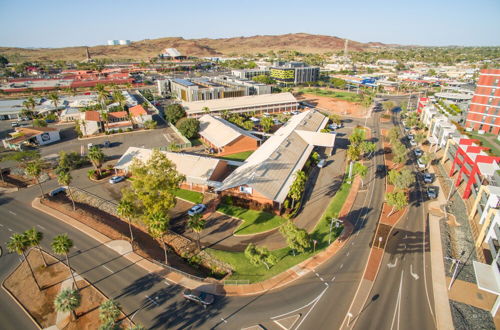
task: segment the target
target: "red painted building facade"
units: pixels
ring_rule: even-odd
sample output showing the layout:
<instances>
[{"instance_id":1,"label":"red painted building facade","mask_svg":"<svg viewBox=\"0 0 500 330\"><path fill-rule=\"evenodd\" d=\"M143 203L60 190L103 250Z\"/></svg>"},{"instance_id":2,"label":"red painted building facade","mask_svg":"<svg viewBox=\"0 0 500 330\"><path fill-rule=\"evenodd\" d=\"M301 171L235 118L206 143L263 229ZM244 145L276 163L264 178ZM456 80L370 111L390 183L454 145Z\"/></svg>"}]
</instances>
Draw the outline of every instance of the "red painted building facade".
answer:
<instances>
[{"instance_id":1,"label":"red painted building facade","mask_svg":"<svg viewBox=\"0 0 500 330\"><path fill-rule=\"evenodd\" d=\"M485 70L481 70L475 93L471 101L468 111L466 122L466 127L471 128L476 131L481 130L495 135L500 134L500 69L487 69Z\"/></svg>"},{"instance_id":2,"label":"red painted building facade","mask_svg":"<svg viewBox=\"0 0 500 330\"><path fill-rule=\"evenodd\" d=\"M417 112L420 113L422 112L423 108L429 104L429 98L425 97L420 97L418 103L417 108Z\"/></svg>"}]
</instances>

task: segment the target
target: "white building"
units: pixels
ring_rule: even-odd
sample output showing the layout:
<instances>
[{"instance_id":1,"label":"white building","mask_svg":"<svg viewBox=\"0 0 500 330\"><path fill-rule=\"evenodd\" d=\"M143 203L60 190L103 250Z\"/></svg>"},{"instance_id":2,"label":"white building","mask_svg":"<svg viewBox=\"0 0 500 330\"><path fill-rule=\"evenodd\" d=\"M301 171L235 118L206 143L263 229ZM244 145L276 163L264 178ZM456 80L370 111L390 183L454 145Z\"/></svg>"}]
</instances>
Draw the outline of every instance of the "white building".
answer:
<instances>
[{"instance_id":1,"label":"white building","mask_svg":"<svg viewBox=\"0 0 500 330\"><path fill-rule=\"evenodd\" d=\"M9 149L18 150L22 150L26 146L33 146L44 145L52 143L60 140L59 130L55 128L45 127L21 127L16 129L15 133L10 133L11 137L3 140L3 144L5 148Z\"/></svg>"}]
</instances>

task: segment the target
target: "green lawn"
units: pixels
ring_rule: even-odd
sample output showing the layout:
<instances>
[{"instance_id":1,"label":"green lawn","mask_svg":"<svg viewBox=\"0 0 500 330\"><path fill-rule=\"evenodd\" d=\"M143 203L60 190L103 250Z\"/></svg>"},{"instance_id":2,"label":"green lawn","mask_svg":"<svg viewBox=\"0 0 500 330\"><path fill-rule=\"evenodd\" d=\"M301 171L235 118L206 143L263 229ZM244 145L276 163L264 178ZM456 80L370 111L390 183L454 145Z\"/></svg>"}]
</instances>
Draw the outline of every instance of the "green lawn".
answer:
<instances>
[{"instance_id":1,"label":"green lawn","mask_svg":"<svg viewBox=\"0 0 500 330\"><path fill-rule=\"evenodd\" d=\"M490 140L486 139L485 136L492 137L493 137L494 140L497 137L492 134L485 134L481 135L476 133L470 132L466 132L467 135L471 136L471 138L480 140L482 144L482 146L489 148L490 148L492 154L496 155L496 156L500 155L500 141L496 140L495 140L493 145L490 141Z\"/></svg>"},{"instance_id":2,"label":"green lawn","mask_svg":"<svg viewBox=\"0 0 500 330\"><path fill-rule=\"evenodd\" d=\"M173 192L178 197L192 202L196 204L202 203L203 199L203 194L198 192L183 189L179 189Z\"/></svg>"},{"instance_id":3,"label":"green lawn","mask_svg":"<svg viewBox=\"0 0 500 330\"><path fill-rule=\"evenodd\" d=\"M200 140L202 139L196 138L195 139L191 139L190 141L193 147L203 145L202 141Z\"/></svg>"},{"instance_id":4,"label":"green lawn","mask_svg":"<svg viewBox=\"0 0 500 330\"><path fill-rule=\"evenodd\" d=\"M358 94L350 92L336 91L317 88L303 88L298 91L307 94L311 94L320 96L329 97L340 99L351 102L361 102L362 100L361 96Z\"/></svg>"},{"instance_id":5,"label":"green lawn","mask_svg":"<svg viewBox=\"0 0 500 330\"><path fill-rule=\"evenodd\" d=\"M243 161L247 159L253 152L254 151L244 151L246 152L242 152L224 156L220 158L231 160L238 161Z\"/></svg>"},{"instance_id":6,"label":"green lawn","mask_svg":"<svg viewBox=\"0 0 500 330\"><path fill-rule=\"evenodd\" d=\"M326 210L311 235L311 238L317 241L316 249L315 253L311 250L294 256L290 248L284 248L272 251L276 255L278 262L268 270L263 266L256 266L250 263L248 259L244 256L244 252L230 252L212 249L205 250L220 260L229 264L233 267L234 271L229 280L247 280L251 283L261 282L278 274L311 257L312 255L324 249L328 246L329 231L330 225L328 218L339 213L348 195L351 185L347 183L343 183L338 191L330 202ZM332 234L332 242L336 239L343 229L342 227L337 228L333 227Z\"/></svg>"},{"instance_id":7,"label":"green lawn","mask_svg":"<svg viewBox=\"0 0 500 330\"><path fill-rule=\"evenodd\" d=\"M234 235L246 235L259 233L276 228L286 221L285 218L266 212L251 210L224 204L220 204L217 211L240 219L244 221L235 231Z\"/></svg>"}]
</instances>

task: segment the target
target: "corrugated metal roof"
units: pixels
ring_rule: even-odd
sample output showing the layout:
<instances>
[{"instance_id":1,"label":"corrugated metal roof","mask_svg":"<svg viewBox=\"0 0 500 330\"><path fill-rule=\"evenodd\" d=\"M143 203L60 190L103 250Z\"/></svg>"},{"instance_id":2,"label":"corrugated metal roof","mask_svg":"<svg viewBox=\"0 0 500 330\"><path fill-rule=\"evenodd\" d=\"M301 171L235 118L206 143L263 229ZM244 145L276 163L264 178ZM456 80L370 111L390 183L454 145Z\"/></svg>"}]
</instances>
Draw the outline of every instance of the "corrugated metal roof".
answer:
<instances>
[{"instance_id":1,"label":"corrugated metal roof","mask_svg":"<svg viewBox=\"0 0 500 330\"><path fill-rule=\"evenodd\" d=\"M200 128L198 133L204 138L217 147L222 148L236 139L242 136L247 136L257 140L261 140L248 132L229 122L219 117L212 116L207 114L199 118L200 124Z\"/></svg>"}]
</instances>

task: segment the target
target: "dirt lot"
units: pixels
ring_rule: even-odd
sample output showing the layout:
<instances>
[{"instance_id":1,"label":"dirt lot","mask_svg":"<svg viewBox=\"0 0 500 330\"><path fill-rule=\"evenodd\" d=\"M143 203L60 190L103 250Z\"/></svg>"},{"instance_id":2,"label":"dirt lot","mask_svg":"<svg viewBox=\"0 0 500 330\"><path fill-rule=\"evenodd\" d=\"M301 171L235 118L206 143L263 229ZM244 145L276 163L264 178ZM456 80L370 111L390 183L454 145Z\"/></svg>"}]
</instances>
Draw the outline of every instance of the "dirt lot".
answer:
<instances>
[{"instance_id":1,"label":"dirt lot","mask_svg":"<svg viewBox=\"0 0 500 330\"><path fill-rule=\"evenodd\" d=\"M329 97L319 96L311 94L303 94L296 97L299 100L306 100L308 103L317 107L321 110L323 110L329 113L359 118L363 118L367 110L362 106L356 103L350 102Z\"/></svg>"},{"instance_id":2,"label":"dirt lot","mask_svg":"<svg viewBox=\"0 0 500 330\"><path fill-rule=\"evenodd\" d=\"M39 290L30 272L26 261L22 262L5 281L5 286L28 311L38 323L43 328L51 326L56 323L56 317L57 313L54 306L54 299L60 291L61 283L70 276L67 266L48 254L44 253L48 265L45 269L40 255L38 251L33 250L29 253L28 258L34 270L36 279L43 290ZM80 289L81 298L81 305L76 311L78 318L76 322L69 323L64 329L97 329L100 324L98 306L107 299L85 280L81 280L76 283ZM126 317L122 314L121 318Z\"/></svg>"}]
</instances>

